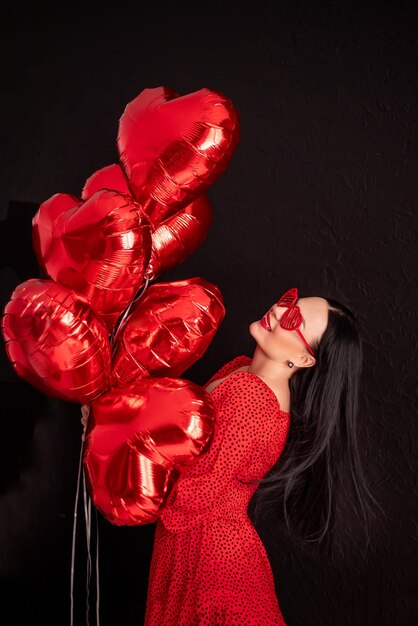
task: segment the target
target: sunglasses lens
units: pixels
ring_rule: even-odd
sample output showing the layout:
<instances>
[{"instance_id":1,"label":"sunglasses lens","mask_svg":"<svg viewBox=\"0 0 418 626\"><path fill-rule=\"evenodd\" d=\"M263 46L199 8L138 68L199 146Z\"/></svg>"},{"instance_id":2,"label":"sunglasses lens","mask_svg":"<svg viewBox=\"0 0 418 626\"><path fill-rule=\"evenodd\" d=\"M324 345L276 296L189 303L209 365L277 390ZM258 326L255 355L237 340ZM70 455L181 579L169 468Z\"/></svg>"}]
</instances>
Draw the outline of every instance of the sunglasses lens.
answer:
<instances>
[{"instance_id":1,"label":"sunglasses lens","mask_svg":"<svg viewBox=\"0 0 418 626\"><path fill-rule=\"evenodd\" d=\"M288 307L289 307L295 303L298 297L298 293L297 288L291 288L281 296L281 297L277 303L279 306Z\"/></svg>"},{"instance_id":2,"label":"sunglasses lens","mask_svg":"<svg viewBox=\"0 0 418 626\"><path fill-rule=\"evenodd\" d=\"M295 306L295 307L289 308L282 316L280 320L280 325L285 329L289 330L293 330L298 329L302 322L302 316L299 307Z\"/></svg>"}]
</instances>

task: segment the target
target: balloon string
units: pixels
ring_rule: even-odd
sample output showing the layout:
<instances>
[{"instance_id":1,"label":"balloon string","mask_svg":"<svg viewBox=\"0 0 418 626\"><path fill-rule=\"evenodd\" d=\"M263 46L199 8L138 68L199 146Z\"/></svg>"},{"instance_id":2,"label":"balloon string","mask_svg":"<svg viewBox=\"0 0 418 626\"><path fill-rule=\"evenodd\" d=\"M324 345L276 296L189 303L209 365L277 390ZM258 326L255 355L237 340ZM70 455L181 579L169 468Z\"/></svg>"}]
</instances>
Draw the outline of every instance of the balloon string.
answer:
<instances>
[{"instance_id":1,"label":"balloon string","mask_svg":"<svg viewBox=\"0 0 418 626\"><path fill-rule=\"evenodd\" d=\"M99 536L98 521L97 510L95 507L95 516L96 538L96 626L100 626L100 617L99 608L100 600L99 577Z\"/></svg>"},{"instance_id":2,"label":"balloon string","mask_svg":"<svg viewBox=\"0 0 418 626\"><path fill-rule=\"evenodd\" d=\"M72 542L71 572L70 597L70 625L73 626L73 610L74 600L73 596L74 578L75 547L76 534L77 520L77 513L79 494L80 479L82 463L82 457L83 459L82 450L83 446L81 446L78 471L75 504L74 508Z\"/></svg>"},{"instance_id":3,"label":"balloon string","mask_svg":"<svg viewBox=\"0 0 418 626\"><path fill-rule=\"evenodd\" d=\"M112 357L115 350L116 345L116 341L122 329L126 324L127 320L126 319L129 314L131 309L133 305L143 294L147 288L150 280L146 275L144 286L140 288L140 289L124 311L122 316L113 329L110 336L110 343L112 350ZM124 320L126 320L124 325Z\"/></svg>"},{"instance_id":4,"label":"balloon string","mask_svg":"<svg viewBox=\"0 0 418 626\"><path fill-rule=\"evenodd\" d=\"M85 474L83 470L83 489L84 509L86 532L87 556L87 563L86 568L87 572L86 583L86 624L89 626L89 591L92 567L91 562L91 500L86 485ZM83 454L83 442L82 440L79 462L74 512L73 534L72 541L71 576L70 605L70 624L73 626L74 602L74 571L77 523L77 516L81 477ZM100 599L99 576L99 533L98 524L97 511L95 508L96 551L96 625L100 626Z\"/></svg>"},{"instance_id":5,"label":"balloon string","mask_svg":"<svg viewBox=\"0 0 418 626\"><path fill-rule=\"evenodd\" d=\"M85 475L83 471L83 488L84 504L84 508L86 527L87 555L86 587L86 625L89 626L89 591L91 575L91 556L90 551L91 529L91 504L88 500L88 495L86 489L85 479Z\"/></svg>"},{"instance_id":6,"label":"balloon string","mask_svg":"<svg viewBox=\"0 0 418 626\"><path fill-rule=\"evenodd\" d=\"M83 472L83 490L85 507L86 527L87 551L88 551L87 568L86 605L86 624L89 625L89 588L91 576L91 556L90 552L91 538L91 499L86 488L85 474ZM96 622L97 626L100 626L100 596L99 573L99 535L97 510L94 506L95 518L96 546Z\"/></svg>"}]
</instances>

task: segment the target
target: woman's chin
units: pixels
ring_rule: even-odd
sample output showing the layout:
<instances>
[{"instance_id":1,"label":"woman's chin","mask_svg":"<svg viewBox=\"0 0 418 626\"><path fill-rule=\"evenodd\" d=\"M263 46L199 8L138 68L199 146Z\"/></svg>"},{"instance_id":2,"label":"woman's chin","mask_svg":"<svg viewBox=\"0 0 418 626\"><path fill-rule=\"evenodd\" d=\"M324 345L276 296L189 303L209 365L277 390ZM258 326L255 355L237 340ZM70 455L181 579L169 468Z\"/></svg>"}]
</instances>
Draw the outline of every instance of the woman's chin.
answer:
<instances>
[{"instance_id":1,"label":"woman's chin","mask_svg":"<svg viewBox=\"0 0 418 626\"><path fill-rule=\"evenodd\" d=\"M257 341L260 337L260 333L262 332L266 332L262 327L259 320L258 320L251 323L248 328L249 330L250 335Z\"/></svg>"}]
</instances>

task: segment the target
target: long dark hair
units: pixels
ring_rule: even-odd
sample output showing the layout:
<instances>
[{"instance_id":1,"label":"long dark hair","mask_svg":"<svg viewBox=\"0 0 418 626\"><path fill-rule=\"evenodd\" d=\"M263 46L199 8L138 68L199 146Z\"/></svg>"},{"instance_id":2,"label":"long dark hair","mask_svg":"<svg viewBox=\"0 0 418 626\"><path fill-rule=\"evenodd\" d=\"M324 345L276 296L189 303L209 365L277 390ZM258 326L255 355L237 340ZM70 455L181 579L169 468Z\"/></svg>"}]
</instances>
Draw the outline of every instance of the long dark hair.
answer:
<instances>
[{"instance_id":1,"label":"long dark hair","mask_svg":"<svg viewBox=\"0 0 418 626\"><path fill-rule=\"evenodd\" d=\"M291 402L291 424L285 447L277 463L261 481L248 481L259 485L250 503L248 513L257 523L261 511L271 509L278 522L285 522L291 538L303 547L315 547L332 560L347 557L347 548L358 544L355 530L350 521L350 528L346 527L352 511L361 522L360 531L365 528L365 548L369 547L371 523L375 516L372 502L382 510L368 487L358 445L359 395L363 356L362 343L356 317L348 307L331 298L326 298L329 306L327 327L319 343L313 345L316 357L315 365L295 372L290 380Z\"/></svg>"}]
</instances>

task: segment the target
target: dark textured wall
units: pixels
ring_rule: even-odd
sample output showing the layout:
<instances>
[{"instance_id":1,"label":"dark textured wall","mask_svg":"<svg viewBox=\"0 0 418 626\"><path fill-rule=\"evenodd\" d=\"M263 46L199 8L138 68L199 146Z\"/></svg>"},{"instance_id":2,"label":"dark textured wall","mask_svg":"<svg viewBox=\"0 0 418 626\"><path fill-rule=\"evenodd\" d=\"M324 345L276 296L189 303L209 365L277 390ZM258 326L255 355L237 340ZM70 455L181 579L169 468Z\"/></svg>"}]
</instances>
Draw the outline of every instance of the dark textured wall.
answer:
<instances>
[{"instance_id":1,"label":"dark textured wall","mask_svg":"<svg viewBox=\"0 0 418 626\"><path fill-rule=\"evenodd\" d=\"M208 193L215 214L212 229L200 249L160 280L201 276L219 285L224 295L227 315L207 354L183 376L201 385L225 361L240 353L252 354L255 345L247 329L286 287L297 285L301 295L333 296L354 309L362 325L365 357L360 430L361 451L372 490L386 511L366 563L343 563L336 573L325 561L302 555L279 538L270 523L257 527L271 560L281 607L289 626L412 626L418 624L417 573L417 403L416 399L417 285L416 281L418 132L417 107L418 8L415 2L337 2L259 2L247 6L213 2L200 6L130 6L120 3L94 10L53 9L40 13L39 6L3 5L1 155L1 306L20 282L39 275L31 244L31 221L39 203L58 191L78 194L87 175L116 160L116 124L126 104L144 88L166 85L184 94L205 87L219 89L232 99L241 117L241 140L230 166ZM2 412L0 521L1 624L59 625L69 623L71 538L81 431L79 406L46 398L15 375L1 349ZM154 527L115 528L99 516L102 626L142 623ZM79 624L84 623L85 544L80 506L77 548L75 609Z\"/></svg>"}]
</instances>

